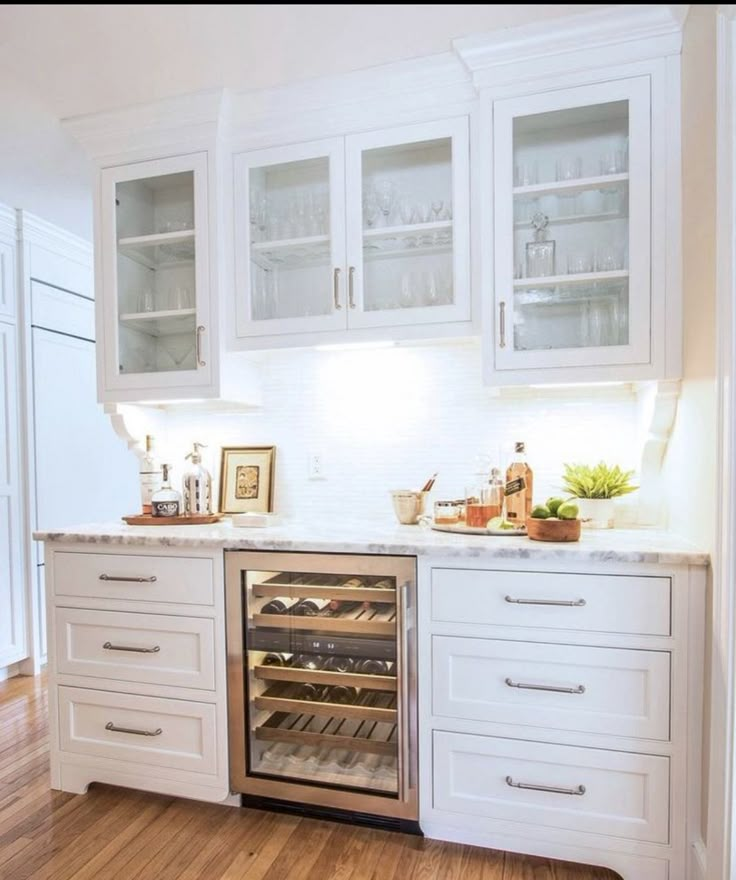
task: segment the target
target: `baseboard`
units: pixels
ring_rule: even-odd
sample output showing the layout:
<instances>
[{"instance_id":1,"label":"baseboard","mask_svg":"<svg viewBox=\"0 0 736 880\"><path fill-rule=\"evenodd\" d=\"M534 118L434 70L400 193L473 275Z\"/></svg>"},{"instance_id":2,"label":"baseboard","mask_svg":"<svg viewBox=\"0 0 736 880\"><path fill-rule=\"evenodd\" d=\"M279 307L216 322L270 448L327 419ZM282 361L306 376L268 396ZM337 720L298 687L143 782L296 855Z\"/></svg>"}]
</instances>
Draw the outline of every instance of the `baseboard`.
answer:
<instances>
[{"instance_id":1,"label":"baseboard","mask_svg":"<svg viewBox=\"0 0 736 880\"><path fill-rule=\"evenodd\" d=\"M691 854L689 872L690 880L705 880L706 876L707 858L707 851L704 843L701 839L697 839L691 846Z\"/></svg>"},{"instance_id":2,"label":"baseboard","mask_svg":"<svg viewBox=\"0 0 736 880\"><path fill-rule=\"evenodd\" d=\"M17 676L20 675L20 664L16 663L4 668L0 668L0 681L4 681Z\"/></svg>"}]
</instances>

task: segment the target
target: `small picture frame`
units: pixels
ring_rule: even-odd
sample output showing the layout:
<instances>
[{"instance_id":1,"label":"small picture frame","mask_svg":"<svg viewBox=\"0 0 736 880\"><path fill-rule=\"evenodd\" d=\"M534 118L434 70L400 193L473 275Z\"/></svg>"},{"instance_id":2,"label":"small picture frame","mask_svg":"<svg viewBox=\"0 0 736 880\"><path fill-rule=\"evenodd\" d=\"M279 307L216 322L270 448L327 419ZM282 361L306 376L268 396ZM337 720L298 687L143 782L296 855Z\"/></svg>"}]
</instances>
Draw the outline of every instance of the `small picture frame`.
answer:
<instances>
[{"instance_id":1,"label":"small picture frame","mask_svg":"<svg viewBox=\"0 0 736 880\"><path fill-rule=\"evenodd\" d=\"M222 447L220 475L220 512L228 514L251 512L265 513L273 511L273 494L275 447Z\"/></svg>"}]
</instances>

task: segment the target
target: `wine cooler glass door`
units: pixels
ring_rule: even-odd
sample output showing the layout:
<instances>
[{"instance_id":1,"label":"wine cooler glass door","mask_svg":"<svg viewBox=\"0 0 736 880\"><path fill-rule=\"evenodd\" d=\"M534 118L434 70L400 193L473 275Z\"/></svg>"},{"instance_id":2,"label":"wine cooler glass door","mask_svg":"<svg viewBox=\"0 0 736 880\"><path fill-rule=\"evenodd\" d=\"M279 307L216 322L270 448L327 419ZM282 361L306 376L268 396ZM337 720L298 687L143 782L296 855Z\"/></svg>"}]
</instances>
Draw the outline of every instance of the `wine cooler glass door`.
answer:
<instances>
[{"instance_id":1,"label":"wine cooler glass door","mask_svg":"<svg viewBox=\"0 0 736 880\"><path fill-rule=\"evenodd\" d=\"M240 570L241 628L244 647L241 661L245 724L243 747L244 774L248 779L272 780L283 797L284 784L312 785L344 792L364 793L393 800L405 798L409 777L410 714L407 685L407 588L413 585L414 560L398 558L408 577L381 557L300 557L303 566L289 565L285 554L238 554L253 557L254 564Z\"/></svg>"}]
</instances>

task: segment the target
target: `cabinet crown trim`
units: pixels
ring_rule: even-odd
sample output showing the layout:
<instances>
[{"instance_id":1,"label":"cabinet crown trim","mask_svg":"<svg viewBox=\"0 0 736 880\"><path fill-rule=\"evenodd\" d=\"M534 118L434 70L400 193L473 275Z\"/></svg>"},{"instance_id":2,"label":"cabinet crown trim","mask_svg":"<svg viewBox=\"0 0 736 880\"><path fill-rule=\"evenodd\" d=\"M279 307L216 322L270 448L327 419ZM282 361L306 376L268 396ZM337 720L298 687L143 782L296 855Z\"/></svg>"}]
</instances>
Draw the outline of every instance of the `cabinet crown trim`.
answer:
<instances>
[{"instance_id":1,"label":"cabinet crown trim","mask_svg":"<svg viewBox=\"0 0 736 880\"><path fill-rule=\"evenodd\" d=\"M476 86L480 87L540 77L549 73L564 73L679 54L682 46L682 30L688 7L679 13L666 5L618 6L595 11L564 16L552 21L537 22L512 28L454 39L452 47L468 69Z\"/></svg>"},{"instance_id":2,"label":"cabinet crown trim","mask_svg":"<svg viewBox=\"0 0 736 880\"><path fill-rule=\"evenodd\" d=\"M24 210L19 209L17 213L17 230L19 240L42 246L67 258L73 258L91 266L93 252L92 242L78 236Z\"/></svg>"}]
</instances>

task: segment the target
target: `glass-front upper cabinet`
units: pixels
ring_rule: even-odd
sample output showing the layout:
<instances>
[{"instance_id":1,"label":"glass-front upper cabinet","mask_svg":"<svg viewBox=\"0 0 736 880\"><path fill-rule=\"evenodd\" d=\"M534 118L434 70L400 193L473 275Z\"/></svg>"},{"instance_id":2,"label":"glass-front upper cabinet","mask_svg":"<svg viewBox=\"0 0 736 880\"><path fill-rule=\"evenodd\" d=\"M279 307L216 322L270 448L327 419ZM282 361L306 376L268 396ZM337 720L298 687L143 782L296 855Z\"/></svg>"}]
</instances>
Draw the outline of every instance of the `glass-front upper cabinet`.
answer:
<instances>
[{"instance_id":1,"label":"glass-front upper cabinet","mask_svg":"<svg viewBox=\"0 0 736 880\"><path fill-rule=\"evenodd\" d=\"M265 335L345 328L344 243L344 193L343 138L337 138L235 155L234 163L236 203L235 220L235 245L238 335Z\"/></svg>"},{"instance_id":2,"label":"glass-front upper cabinet","mask_svg":"<svg viewBox=\"0 0 736 880\"><path fill-rule=\"evenodd\" d=\"M465 117L346 137L347 223L347 274L349 326L358 327L452 322L470 319L469 242L469 148L468 121Z\"/></svg>"},{"instance_id":3,"label":"glass-front upper cabinet","mask_svg":"<svg viewBox=\"0 0 736 880\"><path fill-rule=\"evenodd\" d=\"M496 101L493 106L494 184L495 369L499 370L596 366L650 363L651 327L650 231L651 151L649 77L640 77Z\"/></svg>"},{"instance_id":4,"label":"glass-front upper cabinet","mask_svg":"<svg viewBox=\"0 0 736 880\"><path fill-rule=\"evenodd\" d=\"M205 386L212 380L207 354L209 318L207 207L207 156L203 153L111 168L102 171L102 227L105 343L107 388L145 394L146 388L152 391Z\"/></svg>"}]
</instances>

